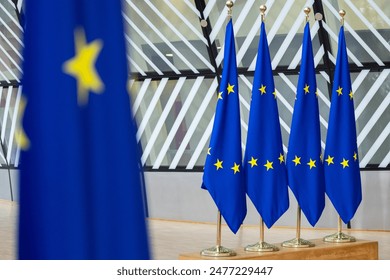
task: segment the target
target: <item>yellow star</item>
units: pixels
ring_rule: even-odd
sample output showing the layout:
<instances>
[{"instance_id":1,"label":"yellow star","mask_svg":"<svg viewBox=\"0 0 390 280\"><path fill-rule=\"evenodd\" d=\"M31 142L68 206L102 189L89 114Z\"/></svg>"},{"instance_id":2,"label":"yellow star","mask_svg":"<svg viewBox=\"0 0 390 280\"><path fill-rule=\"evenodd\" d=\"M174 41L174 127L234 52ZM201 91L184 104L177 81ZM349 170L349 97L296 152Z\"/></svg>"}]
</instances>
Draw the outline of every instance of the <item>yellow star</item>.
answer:
<instances>
[{"instance_id":1,"label":"yellow star","mask_svg":"<svg viewBox=\"0 0 390 280\"><path fill-rule=\"evenodd\" d=\"M216 166L217 170L224 168L222 166L223 161L221 161L218 159L217 158L217 162L213 165Z\"/></svg>"},{"instance_id":2,"label":"yellow star","mask_svg":"<svg viewBox=\"0 0 390 280\"><path fill-rule=\"evenodd\" d=\"M352 100L354 95L352 91L352 89L349 94L350 99Z\"/></svg>"},{"instance_id":3,"label":"yellow star","mask_svg":"<svg viewBox=\"0 0 390 280\"><path fill-rule=\"evenodd\" d=\"M251 160L247 162L251 165L251 169L252 168L255 166L257 166L257 160L259 159L256 159L252 157L251 156Z\"/></svg>"},{"instance_id":4,"label":"yellow star","mask_svg":"<svg viewBox=\"0 0 390 280\"><path fill-rule=\"evenodd\" d=\"M349 167L348 162L350 161L343 158L343 160L340 164L343 166L343 170L345 167Z\"/></svg>"},{"instance_id":5,"label":"yellow star","mask_svg":"<svg viewBox=\"0 0 390 280\"><path fill-rule=\"evenodd\" d=\"M278 159L279 159L281 165L282 162L284 162L284 155L280 153L280 155Z\"/></svg>"},{"instance_id":6,"label":"yellow star","mask_svg":"<svg viewBox=\"0 0 390 280\"><path fill-rule=\"evenodd\" d=\"M331 157L329 154L328 157L325 161L328 163L328 167L330 164L334 164L333 159L334 161L334 157Z\"/></svg>"},{"instance_id":7,"label":"yellow star","mask_svg":"<svg viewBox=\"0 0 390 280\"><path fill-rule=\"evenodd\" d=\"M223 92L219 92L218 95L218 99L223 99L222 96Z\"/></svg>"},{"instance_id":8,"label":"yellow star","mask_svg":"<svg viewBox=\"0 0 390 280\"><path fill-rule=\"evenodd\" d=\"M354 160L355 162L357 159L357 153L355 151L353 156Z\"/></svg>"},{"instance_id":9,"label":"yellow star","mask_svg":"<svg viewBox=\"0 0 390 280\"><path fill-rule=\"evenodd\" d=\"M267 163L263 165L267 168L267 172L269 169L273 169L273 162L269 162L267 159Z\"/></svg>"},{"instance_id":10,"label":"yellow star","mask_svg":"<svg viewBox=\"0 0 390 280\"><path fill-rule=\"evenodd\" d=\"M266 93L266 86L262 85L261 86L259 89L261 93L261 95L262 95Z\"/></svg>"},{"instance_id":11,"label":"yellow star","mask_svg":"<svg viewBox=\"0 0 390 280\"><path fill-rule=\"evenodd\" d=\"M338 96L342 95L342 87L341 89L340 85L336 91L338 94Z\"/></svg>"},{"instance_id":12,"label":"yellow star","mask_svg":"<svg viewBox=\"0 0 390 280\"><path fill-rule=\"evenodd\" d=\"M322 152L319 157L321 162L323 162L323 159Z\"/></svg>"},{"instance_id":13,"label":"yellow star","mask_svg":"<svg viewBox=\"0 0 390 280\"><path fill-rule=\"evenodd\" d=\"M228 87L227 88L228 94L232 93L233 92L234 94L234 89L233 89L235 85L230 85L230 83L228 83Z\"/></svg>"},{"instance_id":14,"label":"yellow star","mask_svg":"<svg viewBox=\"0 0 390 280\"><path fill-rule=\"evenodd\" d=\"M20 99L19 106L17 114L17 119L18 121L16 126L15 135L15 140L19 147L23 150L28 150L30 146L30 142L23 128L22 123L23 118L27 102L27 101L23 95L22 95Z\"/></svg>"},{"instance_id":15,"label":"yellow star","mask_svg":"<svg viewBox=\"0 0 390 280\"><path fill-rule=\"evenodd\" d=\"M210 150L211 152L211 147L209 147L207 153L209 155L211 155Z\"/></svg>"},{"instance_id":16,"label":"yellow star","mask_svg":"<svg viewBox=\"0 0 390 280\"><path fill-rule=\"evenodd\" d=\"M294 156L296 157L292 160L295 164L296 167L298 164L301 164L300 159L301 161L301 157Z\"/></svg>"},{"instance_id":17,"label":"yellow star","mask_svg":"<svg viewBox=\"0 0 390 280\"><path fill-rule=\"evenodd\" d=\"M234 172L235 175L237 172L240 172L239 167L241 165L234 163L234 166L231 168Z\"/></svg>"},{"instance_id":18,"label":"yellow star","mask_svg":"<svg viewBox=\"0 0 390 280\"><path fill-rule=\"evenodd\" d=\"M305 84L304 90L305 94L309 93L309 85Z\"/></svg>"},{"instance_id":19,"label":"yellow star","mask_svg":"<svg viewBox=\"0 0 390 280\"><path fill-rule=\"evenodd\" d=\"M312 160L310 157L310 161L306 164L309 165L309 166L311 170L314 166L315 169L316 165L315 164L316 160Z\"/></svg>"},{"instance_id":20,"label":"yellow star","mask_svg":"<svg viewBox=\"0 0 390 280\"><path fill-rule=\"evenodd\" d=\"M318 90L317 91L316 89L315 94L318 99Z\"/></svg>"},{"instance_id":21,"label":"yellow star","mask_svg":"<svg viewBox=\"0 0 390 280\"><path fill-rule=\"evenodd\" d=\"M76 53L74 57L64 62L63 67L64 72L74 77L77 81L78 101L79 105L84 105L88 100L89 90L97 94L102 93L104 89L104 85L101 80L99 75L96 70L95 63L103 45L102 40L94 40L87 45L84 30L81 28L75 30L75 43Z\"/></svg>"},{"instance_id":22,"label":"yellow star","mask_svg":"<svg viewBox=\"0 0 390 280\"><path fill-rule=\"evenodd\" d=\"M275 90L272 94L273 94L275 99L277 98L277 94Z\"/></svg>"}]
</instances>

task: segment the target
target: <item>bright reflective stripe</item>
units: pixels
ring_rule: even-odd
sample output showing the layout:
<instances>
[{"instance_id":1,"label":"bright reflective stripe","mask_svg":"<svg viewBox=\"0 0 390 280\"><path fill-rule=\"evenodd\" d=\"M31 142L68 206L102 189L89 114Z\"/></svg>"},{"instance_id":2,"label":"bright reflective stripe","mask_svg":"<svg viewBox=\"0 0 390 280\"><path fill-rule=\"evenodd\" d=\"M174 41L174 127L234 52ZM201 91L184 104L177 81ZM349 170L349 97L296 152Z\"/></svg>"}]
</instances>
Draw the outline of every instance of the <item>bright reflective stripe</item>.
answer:
<instances>
[{"instance_id":1,"label":"bright reflective stripe","mask_svg":"<svg viewBox=\"0 0 390 280\"><path fill-rule=\"evenodd\" d=\"M137 26L137 25L132 22L125 14L122 14L125 20L140 36L159 56L176 74L180 74L180 71L167 59L165 55L161 53L161 52L148 38Z\"/></svg>"},{"instance_id":2,"label":"bright reflective stripe","mask_svg":"<svg viewBox=\"0 0 390 280\"><path fill-rule=\"evenodd\" d=\"M194 54L207 66L210 70L215 71L214 67L211 64L185 37L180 32L162 13L148 0L144 0L147 5L160 17L173 32L173 33L177 35ZM193 72L198 73L199 73L193 65L187 60L187 64ZM181 58L186 60L186 59L177 49L177 53L179 53ZM193 27L192 25L192 29L197 30Z\"/></svg>"},{"instance_id":3,"label":"bright reflective stripe","mask_svg":"<svg viewBox=\"0 0 390 280\"><path fill-rule=\"evenodd\" d=\"M159 168L164 158L165 157L170 145L174 138L180 125L184 118L190 106L204 79L204 77L197 77L194 84L179 113L169 133L159 154L154 164L153 165L153 169L155 169Z\"/></svg>"},{"instance_id":4,"label":"bright reflective stripe","mask_svg":"<svg viewBox=\"0 0 390 280\"><path fill-rule=\"evenodd\" d=\"M360 167L366 167L366 166L377 152L386 139L390 134L390 121L378 137L374 143L368 151L360 162Z\"/></svg>"},{"instance_id":5,"label":"bright reflective stripe","mask_svg":"<svg viewBox=\"0 0 390 280\"><path fill-rule=\"evenodd\" d=\"M388 94L372 116L361 131L360 132L357 138L357 142L358 148L361 144L366 138L368 134L375 125L383 113L388 107L390 104L390 95Z\"/></svg>"},{"instance_id":6,"label":"bright reflective stripe","mask_svg":"<svg viewBox=\"0 0 390 280\"><path fill-rule=\"evenodd\" d=\"M13 86L9 86L7 91L6 102L4 110L2 125L1 138L2 143L4 143L5 137L5 131L7 126L8 116L10 104L11 99L12 95Z\"/></svg>"},{"instance_id":7,"label":"bright reflective stripe","mask_svg":"<svg viewBox=\"0 0 390 280\"><path fill-rule=\"evenodd\" d=\"M8 164L12 164L11 161L12 150L14 142L15 137L15 133L16 125L18 122L17 116L18 116L19 105L21 97L21 93L22 93L21 87L18 88L18 89L16 98L14 106L14 110L12 116L12 121L10 133L8 143L7 156L7 160Z\"/></svg>"},{"instance_id":8,"label":"bright reflective stripe","mask_svg":"<svg viewBox=\"0 0 390 280\"><path fill-rule=\"evenodd\" d=\"M129 36L125 34L125 38L128 43L132 46L132 50L133 48L145 61L146 62L160 75L163 75L163 73L152 61L149 57L145 55L143 51L131 40ZM168 59L167 60L165 56L163 57L170 63Z\"/></svg>"},{"instance_id":9,"label":"bright reflective stripe","mask_svg":"<svg viewBox=\"0 0 390 280\"><path fill-rule=\"evenodd\" d=\"M199 143L194 151L194 152L187 166L186 165L186 169L193 169L199 157L207 143L209 139L212 132L212 131L214 120L215 115L214 114L210 121L199 142Z\"/></svg>"},{"instance_id":10,"label":"bright reflective stripe","mask_svg":"<svg viewBox=\"0 0 390 280\"><path fill-rule=\"evenodd\" d=\"M370 22L357 8L350 0L344 0L347 4L354 12L357 16L369 29L374 35L383 45L390 53L390 46L387 42L379 33L373 26Z\"/></svg>"},{"instance_id":11,"label":"bright reflective stripe","mask_svg":"<svg viewBox=\"0 0 390 280\"><path fill-rule=\"evenodd\" d=\"M167 117L173 106L175 101L181 90L183 85L186 80L186 77L180 77L175 86L166 104L160 117L159 118L157 123L149 139L148 140L143 152L141 159L142 165L144 165L151 152L160 132L163 127Z\"/></svg>"},{"instance_id":12,"label":"bright reflective stripe","mask_svg":"<svg viewBox=\"0 0 390 280\"><path fill-rule=\"evenodd\" d=\"M137 141L140 141L140 139L145 129L148 125L150 118L151 117L156 105L157 104L164 89L169 79L168 78L164 78L160 81L159 85L153 95L152 99L148 105L147 103L147 108L145 113L143 114L141 123L139 124L137 133L136 134Z\"/></svg>"},{"instance_id":13,"label":"bright reflective stripe","mask_svg":"<svg viewBox=\"0 0 390 280\"><path fill-rule=\"evenodd\" d=\"M138 109L140 105L143 100L146 93L148 87L151 82L151 80L150 78L144 80L140 89L133 104L132 111L134 115L135 116Z\"/></svg>"},{"instance_id":14,"label":"bright reflective stripe","mask_svg":"<svg viewBox=\"0 0 390 280\"><path fill-rule=\"evenodd\" d=\"M214 97L218 86L218 82L216 78L215 78L207 93L200 106L194 118L187 131L185 136L182 141L179 148L176 153L169 167L169 169L175 169L177 166L185 150L201 120L203 116L205 111L208 107L211 99Z\"/></svg>"},{"instance_id":15,"label":"bright reflective stripe","mask_svg":"<svg viewBox=\"0 0 390 280\"><path fill-rule=\"evenodd\" d=\"M357 107L355 111L355 116L356 120L358 119L371 100L375 95L378 90L385 81L390 72L390 69L384 69L376 80L375 82L370 89L364 96L364 97L360 103Z\"/></svg>"}]
</instances>

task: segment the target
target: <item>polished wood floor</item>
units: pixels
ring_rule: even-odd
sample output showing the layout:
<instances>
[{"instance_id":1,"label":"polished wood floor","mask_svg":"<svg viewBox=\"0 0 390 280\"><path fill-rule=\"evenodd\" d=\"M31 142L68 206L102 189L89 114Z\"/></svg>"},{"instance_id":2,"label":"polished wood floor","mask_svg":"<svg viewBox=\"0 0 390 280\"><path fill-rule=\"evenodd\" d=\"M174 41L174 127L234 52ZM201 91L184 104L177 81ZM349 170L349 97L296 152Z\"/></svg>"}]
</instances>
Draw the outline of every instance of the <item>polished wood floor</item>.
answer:
<instances>
[{"instance_id":1,"label":"polished wood floor","mask_svg":"<svg viewBox=\"0 0 390 280\"><path fill-rule=\"evenodd\" d=\"M161 260L178 259L179 255L183 253L199 252L203 249L214 246L216 241L216 226L213 224L163 220L149 219L149 228L151 248L153 259ZM16 221L18 210L17 204L9 201L0 200L0 260L11 260L16 259L15 248L16 250ZM222 226L222 245L232 249L244 247L249 244L255 243L259 241L259 227L256 225L244 225L235 236L226 226ZM379 247L379 259L386 260L390 260L390 231L350 230L344 230L344 233L352 235L358 239L378 241ZM279 228L265 229L265 241L271 243L280 243L295 237L296 231L294 228ZM318 239L335 232L335 229L301 229L301 237L305 239Z\"/></svg>"}]
</instances>

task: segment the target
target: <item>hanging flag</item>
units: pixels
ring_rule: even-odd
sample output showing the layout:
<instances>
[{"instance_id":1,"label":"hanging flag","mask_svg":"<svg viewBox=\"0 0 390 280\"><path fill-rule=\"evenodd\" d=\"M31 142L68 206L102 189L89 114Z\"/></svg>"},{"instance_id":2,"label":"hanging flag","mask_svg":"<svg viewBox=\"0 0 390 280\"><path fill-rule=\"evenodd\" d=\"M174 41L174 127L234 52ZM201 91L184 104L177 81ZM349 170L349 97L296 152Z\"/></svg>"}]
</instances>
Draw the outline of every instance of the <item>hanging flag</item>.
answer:
<instances>
[{"instance_id":1,"label":"hanging flag","mask_svg":"<svg viewBox=\"0 0 390 280\"><path fill-rule=\"evenodd\" d=\"M149 259L149 253L144 204L141 181L143 176L135 137L136 129L133 122L127 85L128 71L120 1L69 0L63 1L36 0L26 2L26 21L23 88L26 105L23 115L23 124L18 133L19 142L24 150L21 156L20 184L19 259Z\"/></svg>"},{"instance_id":2,"label":"hanging flag","mask_svg":"<svg viewBox=\"0 0 390 280\"><path fill-rule=\"evenodd\" d=\"M309 222L314 227L321 215L325 205L325 188L322 158L319 113L315 71L310 31L309 23L306 23L303 40L302 49L302 57L298 82L297 91L292 120L287 159L287 165L289 185L296 198L298 203Z\"/></svg>"},{"instance_id":3,"label":"hanging flag","mask_svg":"<svg viewBox=\"0 0 390 280\"><path fill-rule=\"evenodd\" d=\"M247 185L247 193L267 226L269 228L278 220L289 207L287 176L280 126L276 95L269 51L264 21L262 22L258 50L256 66L253 84L251 105L250 110L248 131L244 161L244 165Z\"/></svg>"},{"instance_id":4,"label":"hanging flag","mask_svg":"<svg viewBox=\"0 0 390 280\"><path fill-rule=\"evenodd\" d=\"M232 232L236 233L240 227L246 215L246 199L245 186L242 168L241 132L239 99L235 44L232 20L230 19L227 25L226 30L224 53L224 62L222 76L216 109L215 118L206 160L204 170L202 188L207 189L212 197L222 215Z\"/></svg>"},{"instance_id":5,"label":"hanging flag","mask_svg":"<svg viewBox=\"0 0 390 280\"><path fill-rule=\"evenodd\" d=\"M361 182L359 166L355 121L353 95L351 84L347 52L343 25L340 29L338 43L338 49L332 94L328 130L326 144L324 164L326 185L326 192L342 220L347 223L352 219L362 199Z\"/></svg>"}]
</instances>

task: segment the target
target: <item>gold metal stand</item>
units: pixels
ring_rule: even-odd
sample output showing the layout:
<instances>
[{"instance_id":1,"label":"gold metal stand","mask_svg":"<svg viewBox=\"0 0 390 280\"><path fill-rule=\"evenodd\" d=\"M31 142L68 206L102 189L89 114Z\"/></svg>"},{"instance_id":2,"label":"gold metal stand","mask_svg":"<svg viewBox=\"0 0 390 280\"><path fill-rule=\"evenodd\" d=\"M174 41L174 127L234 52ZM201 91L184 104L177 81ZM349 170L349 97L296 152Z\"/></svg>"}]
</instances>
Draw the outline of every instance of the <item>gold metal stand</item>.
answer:
<instances>
[{"instance_id":1,"label":"gold metal stand","mask_svg":"<svg viewBox=\"0 0 390 280\"><path fill-rule=\"evenodd\" d=\"M326 235L323 239L323 241L333 243L340 243L355 242L356 240L357 239L352 236L347 235L343 233L342 232L342 221L340 217L339 216L338 225L338 229L337 233L327 236Z\"/></svg>"},{"instance_id":2,"label":"gold metal stand","mask_svg":"<svg viewBox=\"0 0 390 280\"><path fill-rule=\"evenodd\" d=\"M203 256L216 257L226 257L235 256L236 254L237 253L232 250L221 246L221 213L222 212L218 211L217 222L217 237L216 246L206 249L203 250L199 253Z\"/></svg>"},{"instance_id":3,"label":"gold metal stand","mask_svg":"<svg viewBox=\"0 0 390 280\"><path fill-rule=\"evenodd\" d=\"M296 238L286 241L281 244L282 247L291 248L305 248L312 247L316 246L311 242L307 240L300 238L301 220L301 209L299 205L298 204L297 211L297 223Z\"/></svg>"},{"instance_id":4,"label":"gold metal stand","mask_svg":"<svg viewBox=\"0 0 390 280\"><path fill-rule=\"evenodd\" d=\"M245 251L254 252L268 252L279 251L279 249L278 247L273 245L266 242L264 242L264 223L262 218L260 216L260 240L258 243L246 246L245 249Z\"/></svg>"}]
</instances>

